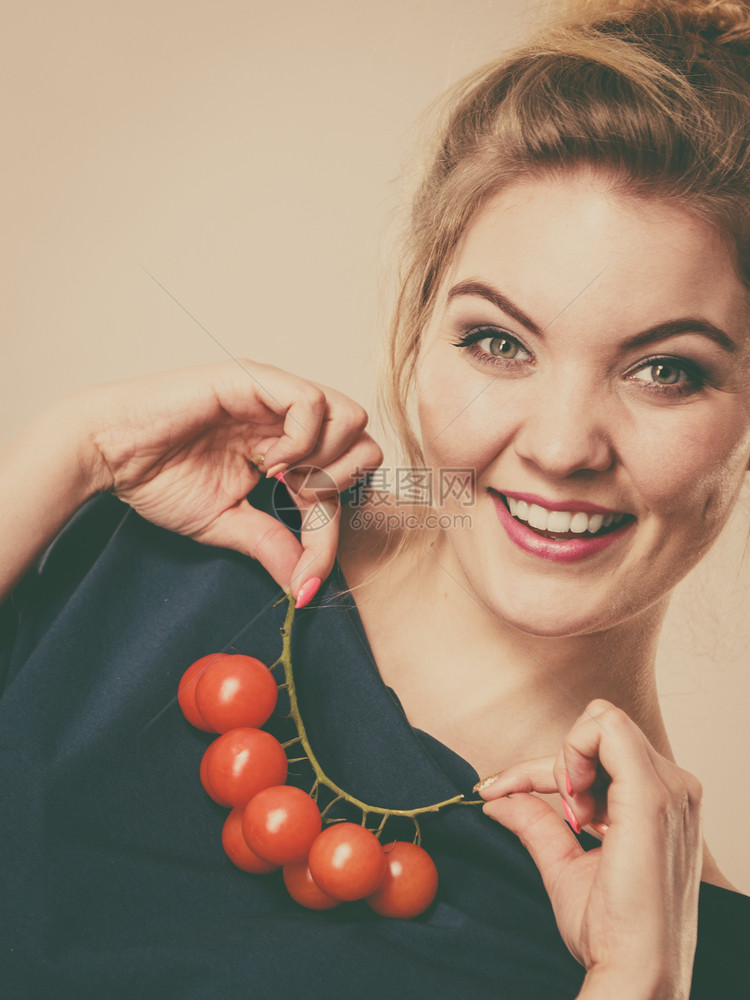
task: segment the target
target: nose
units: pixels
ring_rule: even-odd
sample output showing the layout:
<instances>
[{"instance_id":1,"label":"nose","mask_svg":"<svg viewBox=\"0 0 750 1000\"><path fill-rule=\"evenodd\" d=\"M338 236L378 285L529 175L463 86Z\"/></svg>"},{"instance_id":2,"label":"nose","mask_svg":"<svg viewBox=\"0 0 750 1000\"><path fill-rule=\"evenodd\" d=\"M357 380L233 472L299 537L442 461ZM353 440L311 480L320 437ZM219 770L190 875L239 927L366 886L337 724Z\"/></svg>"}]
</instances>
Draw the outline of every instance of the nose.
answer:
<instances>
[{"instance_id":1,"label":"nose","mask_svg":"<svg viewBox=\"0 0 750 1000\"><path fill-rule=\"evenodd\" d=\"M612 433L616 419L611 400L603 399L577 379L562 379L558 377L553 385L546 381L537 383L529 399L515 436L515 450L522 460L533 465L548 478L562 479L578 473L608 471L616 461Z\"/></svg>"}]
</instances>

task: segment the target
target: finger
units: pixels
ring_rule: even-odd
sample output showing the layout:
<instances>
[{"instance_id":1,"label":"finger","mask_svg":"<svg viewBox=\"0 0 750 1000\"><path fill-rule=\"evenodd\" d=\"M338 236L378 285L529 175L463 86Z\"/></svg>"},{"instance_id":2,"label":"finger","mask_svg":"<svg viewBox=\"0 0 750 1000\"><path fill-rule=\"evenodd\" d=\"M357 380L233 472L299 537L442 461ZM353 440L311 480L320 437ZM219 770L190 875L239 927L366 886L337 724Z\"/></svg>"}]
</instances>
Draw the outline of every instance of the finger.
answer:
<instances>
[{"instance_id":1,"label":"finger","mask_svg":"<svg viewBox=\"0 0 750 1000\"><path fill-rule=\"evenodd\" d=\"M568 795L569 805L581 826L594 822L611 824L617 810L633 819L643 809L642 790L663 785L666 761L656 753L633 721L621 710L609 702L598 699L589 704L566 736L555 766L556 776L564 781L566 770L571 791Z\"/></svg>"},{"instance_id":2,"label":"finger","mask_svg":"<svg viewBox=\"0 0 750 1000\"><path fill-rule=\"evenodd\" d=\"M332 390L305 383L304 394L300 399L294 398L285 414L282 435L263 443L266 449L264 468L272 474L281 467L288 467L303 460L308 464L326 468L351 449L354 444L363 437L368 420L367 412L356 402ZM346 473L354 474L353 468Z\"/></svg>"},{"instance_id":3,"label":"finger","mask_svg":"<svg viewBox=\"0 0 750 1000\"><path fill-rule=\"evenodd\" d=\"M548 894L553 899L558 881L569 864L585 853L567 824L548 803L529 793L515 793L487 803L483 808L484 812L518 836L533 859L543 879Z\"/></svg>"},{"instance_id":4,"label":"finger","mask_svg":"<svg viewBox=\"0 0 750 1000\"><path fill-rule=\"evenodd\" d=\"M317 454L308 456L301 462L293 465L283 472L283 481L292 494L295 501L301 509L306 505L306 501L312 503L324 498L340 494L362 479L367 471L377 468L382 462L383 454L378 444L368 435L364 434L345 451L337 454L326 463L321 457L316 464Z\"/></svg>"},{"instance_id":5,"label":"finger","mask_svg":"<svg viewBox=\"0 0 750 1000\"><path fill-rule=\"evenodd\" d=\"M517 792L528 792L551 793L559 790L554 771L555 757L549 756L528 760L512 766L479 782L474 789L483 798L488 801Z\"/></svg>"},{"instance_id":6,"label":"finger","mask_svg":"<svg viewBox=\"0 0 750 1000\"><path fill-rule=\"evenodd\" d=\"M623 768L637 784L637 772L643 780L643 767L653 769L652 757L658 757L647 742L638 728L622 711L604 700L595 700L589 704L570 730L557 757L540 758L520 763L480 783L476 790L484 799L492 799L513 792L560 792L572 814L573 825L585 826L594 823L609 825L611 821L606 798L612 775L606 767L607 760L624 781ZM610 735L607 744L603 748L602 743L604 735Z\"/></svg>"},{"instance_id":7,"label":"finger","mask_svg":"<svg viewBox=\"0 0 750 1000\"><path fill-rule=\"evenodd\" d=\"M609 815L607 809L607 795L611 780L610 776L605 772L598 759L586 760L584 767L574 768L571 759L580 763L575 750L566 742L556 758L554 770L566 811L570 811L572 825L579 832L581 827L597 824L606 827L609 823ZM575 786L570 776L571 771L576 774ZM586 774L585 783L581 777L582 772Z\"/></svg>"},{"instance_id":8,"label":"finger","mask_svg":"<svg viewBox=\"0 0 750 1000\"><path fill-rule=\"evenodd\" d=\"M292 573L300 558L301 546L295 535L279 521L244 501L222 513L205 532L195 536L197 540L209 544L233 549L258 561L284 590L290 591Z\"/></svg>"},{"instance_id":9,"label":"finger","mask_svg":"<svg viewBox=\"0 0 750 1000\"><path fill-rule=\"evenodd\" d=\"M336 492L341 493L363 478L367 472L376 469L382 464L383 458L382 448L365 432L359 437L345 450L335 454L331 457L325 456L318 467L336 484ZM304 497L304 474L307 464L315 456L311 456L298 466L292 466L284 478Z\"/></svg>"},{"instance_id":10,"label":"finger","mask_svg":"<svg viewBox=\"0 0 750 1000\"><path fill-rule=\"evenodd\" d=\"M367 434L349 450L323 469L311 469L302 465L293 468L284 475L284 482L290 495L300 512L301 520L300 540L303 550L291 576L292 592L297 598L302 587L310 580L324 580L331 572L338 548L341 512L339 494L356 482L365 466L377 467L383 459L381 449Z\"/></svg>"},{"instance_id":11,"label":"finger","mask_svg":"<svg viewBox=\"0 0 750 1000\"><path fill-rule=\"evenodd\" d=\"M345 475L361 478L362 474L354 467L363 461L363 457L355 453L364 448L364 458L367 465L377 467L382 461L382 453L366 430L368 415L364 408L349 398L329 390L326 399L326 411L320 426L315 449L306 456L306 461L326 469L333 475L332 469L343 460L347 464Z\"/></svg>"},{"instance_id":12,"label":"finger","mask_svg":"<svg viewBox=\"0 0 750 1000\"><path fill-rule=\"evenodd\" d=\"M302 511L303 530L300 536L303 546L302 552L291 574L291 591L297 600L308 581L323 581L330 574L336 555L341 513L337 497L333 500L319 501L314 505ZM314 595L315 590L310 589L311 584L306 591L306 604Z\"/></svg>"},{"instance_id":13,"label":"finger","mask_svg":"<svg viewBox=\"0 0 750 1000\"><path fill-rule=\"evenodd\" d=\"M577 833L584 826L592 826L600 836L605 832L609 821L605 802L603 807L596 809L593 820L578 821L576 801L567 791L564 775L560 779L556 758L550 756L527 761L509 768L478 783L474 790L487 801L492 801L512 793L529 793L554 794L558 791L572 813L567 819Z\"/></svg>"},{"instance_id":14,"label":"finger","mask_svg":"<svg viewBox=\"0 0 750 1000\"><path fill-rule=\"evenodd\" d=\"M275 471L283 470L312 454L319 448L322 425L327 411L327 404L325 396L316 386L304 385L297 388L298 395L289 400L287 407L283 411L283 426L280 434L274 435L255 444L252 451L262 453L264 471L271 476Z\"/></svg>"},{"instance_id":15,"label":"finger","mask_svg":"<svg viewBox=\"0 0 750 1000\"><path fill-rule=\"evenodd\" d=\"M285 502L293 501L300 513L300 547L290 577L291 593L298 599L302 588L311 580L317 580L318 585L330 574L337 552L341 511L337 483L322 469L298 466L283 478L285 489L280 486L275 489ZM308 587L306 604L315 592Z\"/></svg>"}]
</instances>

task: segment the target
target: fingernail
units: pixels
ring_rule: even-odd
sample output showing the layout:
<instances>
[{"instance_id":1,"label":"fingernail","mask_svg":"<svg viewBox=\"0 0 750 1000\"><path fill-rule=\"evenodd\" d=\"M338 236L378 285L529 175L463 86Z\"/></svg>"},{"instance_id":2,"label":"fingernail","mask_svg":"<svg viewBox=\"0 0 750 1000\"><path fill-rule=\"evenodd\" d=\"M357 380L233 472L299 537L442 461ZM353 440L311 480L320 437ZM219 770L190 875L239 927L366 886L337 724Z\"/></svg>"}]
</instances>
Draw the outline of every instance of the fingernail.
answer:
<instances>
[{"instance_id":1,"label":"fingernail","mask_svg":"<svg viewBox=\"0 0 750 1000\"><path fill-rule=\"evenodd\" d=\"M605 823L592 822L587 825L597 832L602 836L606 834L609 828L609 825Z\"/></svg>"},{"instance_id":2,"label":"fingernail","mask_svg":"<svg viewBox=\"0 0 750 1000\"><path fill-rule=\"evenodd\" d=\"M273 466L266 471L266 477L276 477L280 473L286 471L288 467L288 463L281 462Z\"/></svg>"},{"instance_id":3,"label":"fingernail","mask_svg":"<svg viewBox=\"0 0 750 1000\"><path fill-rule=\"evenodd\" d=\"M314 577L307 580L302 586L298 592L295 605L295 609L299 609L305 607L312 599L315 595L321 583L321 578Z\"/></svg>"},{"instance_id":4,"label":"fingernail","mask_svg":"<svg viewBox=\"0 0 750 1000\"><path fill-rule=\"evenodd\" d=\"M273 478L277 479L279 481L283 484L285 484L285 480L282 472L279 472L275 474Z\"/></svg>"},{"instance_id":5,"label":"fingernail","mask_svg":"<svg viewBox=\"0 0 750 1000\"><path fill-rule=\"evenodd\" d=\"M563 806L566 818L576 834L581 834L581 827L571 809L566 801L562 799Z\"/></svg>"},{"instance_id":6,"label":"fingernail","mask_svg":"<svg viewBox=\"0 0 750 1000\"><path fill-rule=\"evenodd\" d=\"M500 776L502 772L496 772L496 773L485 778L476 783L473 788L473 792L479 793L494 784Z\"/></svg>"},{"instance_id":7,"label":"fingernail","mask_svg":"<svg viewBox=\"0 0 750 1000\"><path fill-rule=\"evenodd\" d=\"M569 796L571 796L574 794L569 776L567 770L565 773L565 777L566 791Z\"/></svg>"}]
</instances>

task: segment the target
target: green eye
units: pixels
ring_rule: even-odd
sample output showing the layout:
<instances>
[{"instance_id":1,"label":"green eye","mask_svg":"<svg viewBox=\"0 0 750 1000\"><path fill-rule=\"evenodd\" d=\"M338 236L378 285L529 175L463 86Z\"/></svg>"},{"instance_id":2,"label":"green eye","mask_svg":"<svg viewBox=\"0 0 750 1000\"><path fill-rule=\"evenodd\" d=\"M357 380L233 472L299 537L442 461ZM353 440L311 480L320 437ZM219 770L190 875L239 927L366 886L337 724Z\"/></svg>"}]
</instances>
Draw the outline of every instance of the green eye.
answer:
<instances>
[{"instance_id":1,"label":"green eye","mask_svg":"<svg viewBox=\"0 0 750 1000\"><path fill-rule=\"evenodd\" d=\"M684 371L676 366L667 364L654 364L651 368L653 381L658 384L665 385L671 385L678 384Z\"/></svg>"},{"instance_id":2,"label":"green eye","mask_svg":"<svg viewBox=\"0 0 750 1000\"><path fill-rule=\"evenodd\" d=\"M694 364L685 359L662 357L656 357L642 361L640 366L629 374L629 379L639 383L647 391L667 397L672 396L687 396L702 389L706 382L705 376Z\"/></svg>"},{"instance_id":3,"label":"green eye","mask_svg":"<svg viewBox=\"0 0 750 1000\"><path fill-rule=\"evenodd\" d=\"M495 326L481 326L470 330L453 345L466 351L477 363L495 367L499 371L515 372L519 367L533 362L533 357L520 341L510 334Z\"/></svg>"},{"instance_id":4,"label":"green eye","mask_svg":"<svg viewBox=\"0 0 750 1000\"><path fill-rule=\"evenodd\" d=\"M488 339L489 343L489 351L493 356L507 359L511 359L517 356L519 349L519 343L506 337L493 337Z\"/></svg>"}]
</instances>

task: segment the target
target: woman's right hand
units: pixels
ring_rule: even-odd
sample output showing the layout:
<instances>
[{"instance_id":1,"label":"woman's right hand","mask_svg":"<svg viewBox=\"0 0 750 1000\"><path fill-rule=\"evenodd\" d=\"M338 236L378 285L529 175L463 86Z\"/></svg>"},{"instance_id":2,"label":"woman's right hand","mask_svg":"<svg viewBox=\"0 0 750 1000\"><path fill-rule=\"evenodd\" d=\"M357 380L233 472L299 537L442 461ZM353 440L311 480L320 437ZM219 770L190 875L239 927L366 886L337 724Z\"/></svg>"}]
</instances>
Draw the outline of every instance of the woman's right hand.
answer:
<instances>
[{"instance_id":1,"label":"woman's right hand","mask_svg":"<svg viewBox=\"0 0 750 1000\"><path fill-rule=\"evenodd\" d=\"M513 766L479 784L478 791L488 801L483 810L516 834L529 851L543 879L563 939L574 957L588 970L579 998L688 998L697 936L698 900L703 857L701 825L701 785L694 776L657 752L637 725L620 709L604 699L591 700L568 732L556 757L537 758ZM570 826L576 829L590 824L603 835L602 844L586 851L550 803L535 796L536 792L561 794Z\"/></svg>"},{"instance_id":2,"label":"woman's right hand","mask_svg":"<svg viewBox=\"0 0 750 1000\"><path fill-rule=\"evenodd\" d=\"M361 468L380 465L381 449L366 432L367 415L363 408L341 393L269 366L243 360L177 371L86 389L53 408L36 428L36 447L42 450L41 439L55 437L58 427L66 429L66 441L77 440L75 462L86 483L79 492L83 497L109 489L151 522L204 543L233 549L258 560L281 586L297 595L307 579L327 577L335 560L340 515L336 495L361 477ZM245 498L262 476L300 465L324 470L327 489L299 472L292 472L286 485L304 517L300 540L279 521L251 506ZM305 510L322 501L330 514L304 529Z\"/></svg>"}]
</instances>

